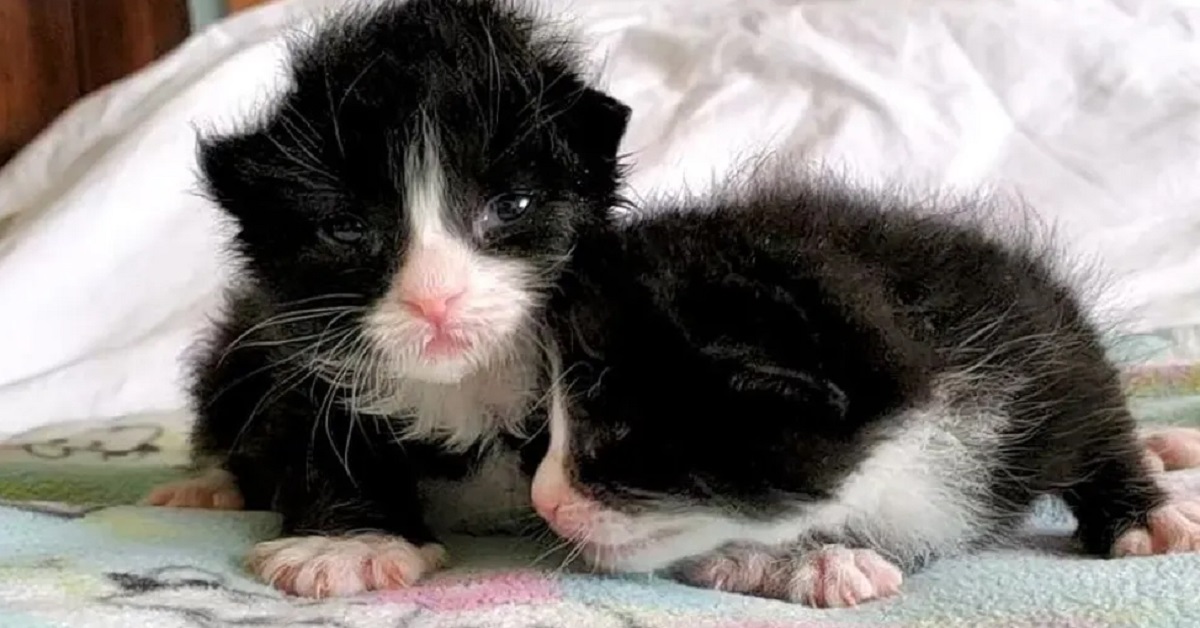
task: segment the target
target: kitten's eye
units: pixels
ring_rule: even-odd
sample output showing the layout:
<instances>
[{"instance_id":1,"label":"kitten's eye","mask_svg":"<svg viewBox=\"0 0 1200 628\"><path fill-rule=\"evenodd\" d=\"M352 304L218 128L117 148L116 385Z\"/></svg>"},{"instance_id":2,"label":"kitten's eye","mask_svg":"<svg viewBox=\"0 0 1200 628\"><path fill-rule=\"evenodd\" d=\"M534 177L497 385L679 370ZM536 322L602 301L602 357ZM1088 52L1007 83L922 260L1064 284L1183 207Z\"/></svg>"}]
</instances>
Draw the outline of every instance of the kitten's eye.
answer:
<instances>
[{"instance_id":1,"label":"kitten's eye","mask_svg":"<svg viewBox=\"0 0 1200 628\"><path fill-rule=\"evenodd\" d=\"M358 243L365 237L367 228L364 222L355 216L344 214L339 214L321 222L320 227L321 234L326 238L339 244L348 245Z\"/></svg>"},{"instance_id":2,"label":"kitten's eye","mask_svg":"<svg viewBox=\"0 0 1200 628\"><path fill-rule=\"evenodd\" d=\"M488 202L487 208L489 221L504 224L513 222L519 219L529 211L534 205L534 200L530 195L519 193L507 193L495 197Z\"/></svg>"}]
</instances>

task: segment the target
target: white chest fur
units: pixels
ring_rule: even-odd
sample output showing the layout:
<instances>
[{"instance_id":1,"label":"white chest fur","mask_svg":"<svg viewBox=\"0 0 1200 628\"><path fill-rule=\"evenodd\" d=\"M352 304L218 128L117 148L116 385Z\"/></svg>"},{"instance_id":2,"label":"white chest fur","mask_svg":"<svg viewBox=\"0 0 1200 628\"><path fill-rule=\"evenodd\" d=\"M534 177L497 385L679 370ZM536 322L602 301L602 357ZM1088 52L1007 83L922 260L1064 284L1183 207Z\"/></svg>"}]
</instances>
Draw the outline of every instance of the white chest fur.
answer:
<instances>
[{"instance_id":1,"label":"white chest fur","mask_svg":"<svg viewBox=\"0 0 1200 628\"><path fill-rule=\"evenodd\" d=\"M533 397L534 369L526 367L511 367L487 370L474 374L456 384L439 384L397 379L375 384L363 394L354 398L355 409L361 413L389 417L402 417L394 420L398 437L409 439L443 442L448 449L461 451L477 443L486 443L503 431L516 432L527 413Z\"/></svg>"}]
</instances>

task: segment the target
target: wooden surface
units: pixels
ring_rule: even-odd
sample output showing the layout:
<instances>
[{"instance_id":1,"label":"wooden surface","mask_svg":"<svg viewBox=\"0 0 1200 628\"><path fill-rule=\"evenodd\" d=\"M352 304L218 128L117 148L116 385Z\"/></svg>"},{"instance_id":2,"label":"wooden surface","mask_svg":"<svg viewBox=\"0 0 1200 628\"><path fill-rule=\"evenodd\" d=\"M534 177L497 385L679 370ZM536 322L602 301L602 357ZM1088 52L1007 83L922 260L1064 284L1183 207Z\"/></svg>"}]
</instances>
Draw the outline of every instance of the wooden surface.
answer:
<instances>
[{"instance_id":1,"label":"wooden surface","mask_svg":"<svg viewBox=\"0 0 1200 628\"><path fill-rule=\"evenodd\" d=\"M226 4L229 12L231 13L250 8L272 1L273 0L227 0Z\"/></svg>"},{"instance_id":2,"label":"wooden surface","mask_svg":"<svg viewBox=\"0 0 1200 628\"><path fill-rule=\"evenodd\" d=\"M76 55L71 2L60 0L0 0L0 163L5 163L12 154L78 97L79 80L74 59Z\"/></svg>"},{"instance_id":3,"label":"wooden surface","mask_svg":"<svg viewBox=\"0 0 1200 628\"><path fill-rule=\"evenodd\" d=\"M88 93L145 66L173 48L187 37L190 27L186 0L74 0L74 18L81 93ZM44 3L48 0L32 0Z\"/></svg>"},{"instance_id":4,"label":"wooden surface","mask_svg":"<svg viewBox=\"0 0 1200 628\"><path fill-rule=\"evenodd\" d=\"M0 165L73 102L92 91L141 68L175 46L188 35L189 26L186 0L0 0Z\"/></svg>"}]
</instances>

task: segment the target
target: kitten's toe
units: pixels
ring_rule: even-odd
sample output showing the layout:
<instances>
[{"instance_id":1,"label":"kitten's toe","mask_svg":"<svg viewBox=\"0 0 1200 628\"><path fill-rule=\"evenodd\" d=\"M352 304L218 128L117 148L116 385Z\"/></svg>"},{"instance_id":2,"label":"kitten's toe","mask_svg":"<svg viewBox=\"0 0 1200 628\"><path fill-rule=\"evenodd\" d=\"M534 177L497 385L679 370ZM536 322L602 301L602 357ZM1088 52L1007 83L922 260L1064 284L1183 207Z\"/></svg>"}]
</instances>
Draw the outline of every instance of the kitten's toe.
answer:
<instances>
[{"instance_id":1,"label":"kitten's toe","mask_svg":"<svg viewBox=\"0 0 1200 628\"><path fill-rule=\"evenodd\" d=\"M1169 427L1152 429L1142 438L1149 464L1154 468L1166 471L1190 468L1200 466L1200 429L1190 428Z\"/></svg>"},{"instance_id":2,"label":"kitten's toe","mask_svg":"<svg viewBox=\"0 0 1200 628\"><path fill-rule=\"evenodd\" d=\"M291 537L260 543L251 550L247 560L248 568L263 581L290 595L315 598L344 597L371 591L395 589L411 586L446 563L446 552L440 544L416 546L399 537L379 534L362 534L337 537L315 536Z\"/></svg>"},{"instance_id":3,"label":"kitten's toe","mask_svg":"<svg viewBox=\"0 0 1200 628\"><path fill-rule=\"evenodd\" d=\"M836 545L830 545L797 557L797 564L788 584L788 596L790 600L821 608L848 607L872 600L892 596L898 592L903 579L902 571L873 550L848 548Z\"/></svg>"},{"instance_id":4,"label":"kitten's toe","mask_svg":"<svg viewBox=\"0 0 1200 628\"><path fill-rule=\"evenodd\" d=\"M1200 551L1200 499L1192 498L1173 499L1151 511L1146 525L1132 528L1123 533L1115 542L1112 549L1112 555L1116 557L1133 556L1141 556Z\"/></svg>"},{"instance_id":5,"label":"kitten's toe","mask_svg":"<svg viewBox=\"0 0 1200 628\"><path fill-rule=\"evenodd\" d=\"M226 471L218 469L213 469L201 475L160 485L153 488L141 502L143 505L226 510L239 510L243 508L244 501L233 475Z\"/></svg>"},{"instance_id":6,"label":"kitten's toe","mask_svg":"<svg viewBox=\"0 0 1200 628\"><path fill-rule=\"evenodd\" d=\"M1158 474L1163 473L1166 469L1163 459L1156 453L1149 449L1145 449L1142 454L1142 461L1143 465L1148 472L1152 474Z\"/></svg>"},{"instance_id":7,"label":"kitten's toe","mask_svg":"<svg viewBox=\"0 0 1200 628\"><path fill-rule=\"evenodd\" d=\"M695 586L736 593L741 593L766 597L773 597L773 593L769 591L772 572L776 566L777 558L765 550L748 549L743 551L717 553L698 560L686 567L681 575L683 580Z\"/></svg>"}]
</instances>

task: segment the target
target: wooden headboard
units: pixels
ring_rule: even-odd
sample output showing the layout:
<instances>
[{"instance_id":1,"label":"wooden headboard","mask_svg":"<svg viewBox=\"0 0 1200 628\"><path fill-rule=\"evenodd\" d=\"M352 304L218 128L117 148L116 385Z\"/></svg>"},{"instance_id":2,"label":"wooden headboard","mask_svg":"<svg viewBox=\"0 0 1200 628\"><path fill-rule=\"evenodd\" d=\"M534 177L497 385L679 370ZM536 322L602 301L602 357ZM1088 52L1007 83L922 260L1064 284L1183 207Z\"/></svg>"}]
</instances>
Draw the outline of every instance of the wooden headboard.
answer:
<instances>
[{"instance_id":1,"label":"wooden headboard","mask_svg":"<svg viewBox=\"0 0 1200 628\"><path fill-rule=\"evenodd\" d=\"M230 12L234 12L256 6L270 1L272 0L227 0L226 4Z\"/></svg>"},{"instance_id":2,"label":"wooden headboard","mask_svg":"<svg viewBox=\"0 0 1200 628\"><path fill-rule=\"evenodd\" d=\"M0 164L4 163L73 102L99 87L134 72L173 48L189 35L191 29L187 0L0 0ZM227 12L242 10L271 0L226 0Z\"/></svg>"}]
</instances>

